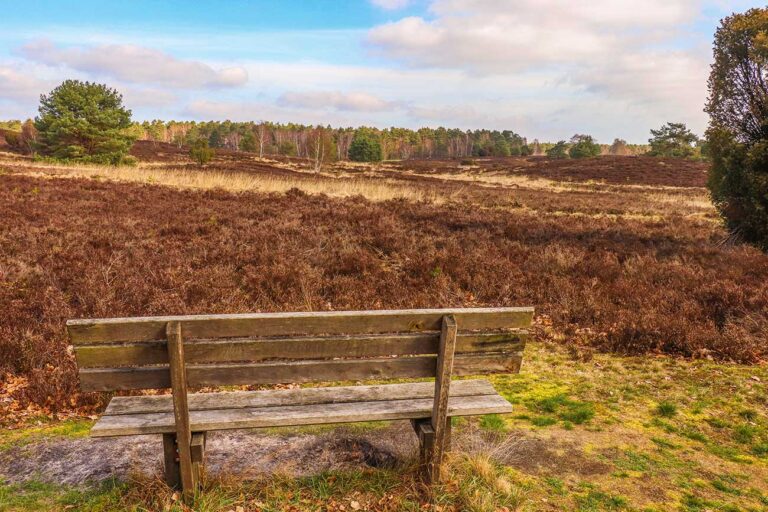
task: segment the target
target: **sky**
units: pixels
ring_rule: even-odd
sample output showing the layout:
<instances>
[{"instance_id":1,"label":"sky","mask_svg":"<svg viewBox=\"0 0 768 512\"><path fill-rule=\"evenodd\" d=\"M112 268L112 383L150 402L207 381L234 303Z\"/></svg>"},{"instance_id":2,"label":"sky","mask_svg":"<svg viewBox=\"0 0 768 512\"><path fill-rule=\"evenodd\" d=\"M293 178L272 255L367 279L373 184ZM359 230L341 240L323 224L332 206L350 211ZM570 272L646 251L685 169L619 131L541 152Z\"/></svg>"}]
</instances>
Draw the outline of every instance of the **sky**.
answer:
<instances>
[{"instance_id":1,"label":"sky","mask_svg":"<svg viewBox=\"0 0 768 512\"><path fill-rule=\"evenodd\" d=\"M753 2L712 0L343 0L222 1L136 0L119 2L51 0L2 1L0 23L0 119L24 119L36 115L39 98L67 78L96 81L120 90L135 119L269 121L342 126L483 128L515 131L531 140L554 141L588 133L605 144L618 137L633 143L646 143L650 130L668 121L683 122L700 135L706 128L705 104L713 35L722 17L760 5Z\"/></svg>"}]
</instances>

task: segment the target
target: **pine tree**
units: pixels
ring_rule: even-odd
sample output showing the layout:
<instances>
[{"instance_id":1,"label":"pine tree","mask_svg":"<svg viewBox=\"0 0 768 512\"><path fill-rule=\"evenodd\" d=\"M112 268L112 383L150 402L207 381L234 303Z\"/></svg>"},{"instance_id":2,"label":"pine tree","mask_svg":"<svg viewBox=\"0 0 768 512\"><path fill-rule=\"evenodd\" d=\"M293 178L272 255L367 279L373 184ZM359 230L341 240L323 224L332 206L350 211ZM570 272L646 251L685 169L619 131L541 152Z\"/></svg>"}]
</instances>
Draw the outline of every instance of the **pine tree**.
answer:
<instances>
[{"instance_id":1,"label":"pine tree","mask_svg":"<svg viewBox=\"0 0 768 512\"><path fill-rule=\"evenodd\" d=\"M38 133L35 147L41 154L59 159L91 162L117 165L124 161L134 139L127 131L131 124L131 111L123 107L122 97L117 91L102 84L72 80L66 80L49 94L41 96L39 115L35 120L34 125Z\"/></svg>"}]
</instances>

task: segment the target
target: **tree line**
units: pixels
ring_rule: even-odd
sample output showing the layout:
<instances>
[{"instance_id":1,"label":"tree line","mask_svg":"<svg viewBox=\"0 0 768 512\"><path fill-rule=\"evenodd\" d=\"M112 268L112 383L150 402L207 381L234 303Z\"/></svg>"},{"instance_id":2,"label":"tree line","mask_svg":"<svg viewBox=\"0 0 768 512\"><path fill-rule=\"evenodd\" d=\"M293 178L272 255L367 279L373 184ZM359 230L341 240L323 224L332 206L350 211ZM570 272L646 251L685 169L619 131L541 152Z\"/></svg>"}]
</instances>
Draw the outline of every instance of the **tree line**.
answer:
<instances>
[{"instance_id":1,"label":"tree line","mask_svg":"<svg viewBox=\"0 0 768 512\"><path fill-rule=\"evenodd\" d=\"M453 158L495 156L525 156L533 154L533 150L524 137L510 130L464 130L439 127L414 130L405 128L344 127L316 126L291 123L212 121L203 122L155 120L132 124L130 131L138 139L188 146L200 139L206 139L210 147L254 152L262 156L276 155L293 156L313 159L320 150L336 160L361 159L365 161L378 160L420 158Z\"/></svg>"},{"instance_id":2,"label":"tree line","mask_svg":"<svg viewBox=\"0 0 768 512\"><path fill-rule=\"evenodd\" d=\"M553 143L528 142L526 138L510 130L464 130L439 127L414 130L404 128L346 127L316 126L291 123L214 121L131 121L131 111L124 107L119 92L102 84L67 80L47 95L41 96L40 115L33 120L0 123L0 128L6 127L5 136L7 143L19 150L61 160L116 164L132 163L128 151L135 140L168 143L190 148L190 156L201 165L210 160L218 148L256 153L260 157L280 155L308 159L318 171L324 164L339 160L370 162L416 158L458 158L545 155L551 158L585 158L608 154L622 156L643 154L668 157L706 157L706 144L681 123L668 123L657 130L652 130L648 145L631 145L618 138L611 145L599 144L591 135L577 134L568 141L563 140Z\"/></svg>"}]
</instances>

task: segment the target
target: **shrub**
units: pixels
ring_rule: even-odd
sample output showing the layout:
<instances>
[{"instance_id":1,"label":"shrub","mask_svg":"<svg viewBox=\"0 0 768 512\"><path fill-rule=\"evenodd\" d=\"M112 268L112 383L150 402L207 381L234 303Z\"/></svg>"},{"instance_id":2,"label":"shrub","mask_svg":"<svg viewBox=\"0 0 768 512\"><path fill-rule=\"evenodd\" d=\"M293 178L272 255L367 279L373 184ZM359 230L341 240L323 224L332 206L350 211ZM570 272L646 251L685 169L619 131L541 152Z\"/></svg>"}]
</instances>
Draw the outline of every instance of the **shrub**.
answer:
<instances>
[{"instance_id":1,"label":"shrub","mask_svg":"<svg viewBox=\"0 0 768 512\"><path fill-rule=\"evenodd\" d=\"M582 158L595 157L600 155L601 151L600 145L596 143L592 137L588 135L575 135L571 140L571 146L568 153L571 158Z\"/></svg>"},{"instance_id":2,"label":"shrub","mask_svg":"<svg viewBox=\"0 0 768 512\"><path fill-rule=\"evenodd\" d=\"M134 140L126 131L131 125L131 111L122 106L122 97L117 91L102 84L72 80L67 80L48 94L41 97L39 116L35 119L34 126L39 133L35 147L42 155L64 160L116 165L121 163L127 154Z\"/></svg>"},{"instance_id":3,"label":"shrub","mask_svg":"<svg viewBox=\"0 0 768 512\"><path fill-rule=\"evenodd\" d=\"M568 145L565 140L560 140L562 141L557 142L554 146L546 151L546 155L550 158L557 159L563 159L568 158Z\"/></svg>"},{"instance_id":4,"label":"shrub","mask_svg":"<svg viewBox=\"0 0 768 512\"><path fill-rule=\"evenodd\" d=\"M209 162L214 157L214 150L209 147L209 142L204 139L199 139L194 142L190 149L190 157L197 163L202 166Z\"/></svg>"},{"instance_id":5,"label":"shrub","mask_svg":"<svg viewBox=\"0 0 768 512\"><path fill-rule=\"evenodd\" d=\"M764 70L768 62L768 8L750 10L743 14L736 14L724 19L715 36L714 49L715 60L709 79L709 97L706 110L710 115L706 149L712 159L708 185L714 202L731 232L738 237L768 251L768 99L764 92L768 86Z\"/></svg>"},{"instance_id":6,"label":"shrub","mask_svg":"<svg viewBox=\"0 0 768 512\"><path fill-rule=\"evenodd\" d=\"M15 150L19 150L21 146L20 142L21 140L21 133L12 131L4 131L3 136L8 146Z\"/></svg>"}]
</instances>

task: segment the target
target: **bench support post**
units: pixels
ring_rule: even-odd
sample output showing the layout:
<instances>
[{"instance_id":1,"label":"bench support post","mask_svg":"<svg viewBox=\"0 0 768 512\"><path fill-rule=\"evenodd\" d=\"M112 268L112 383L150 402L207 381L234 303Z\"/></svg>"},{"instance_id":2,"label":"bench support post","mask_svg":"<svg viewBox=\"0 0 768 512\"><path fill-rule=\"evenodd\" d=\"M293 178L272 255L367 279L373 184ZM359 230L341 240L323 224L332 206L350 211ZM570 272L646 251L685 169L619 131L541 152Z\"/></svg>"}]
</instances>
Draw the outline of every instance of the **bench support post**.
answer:
<instances>
[{"instance_id":1,"label":"bench support post","mask_svg":"<svg viewBox=\"0 0 768 512\"><path fill-rule=\"evenodd\" d=\"M196 492L197 482L192 464L191 453L192 436L190 426L189 410L187 399L187 382L184 355L184 347L180 321L171 321L166 324L167 341L170 369L176 430L176 444L181 487L185 498L192 496Z\"/></svg>"},{"instance_id":2,"label":"bench support post","mask_svg":"<svg viewBox=\"0 0 768 512\"><path fill-rule=\"evenodd\" d=\"M177 448L176 445L176 433L166 433L162 434L164 459L164 478L167 485L172 488L178 488L180 485L180 472Z\"/></svg>"},{"instance_id":3,"label":"bench support post","mask_svg":"<svg viewBox=\"0 0 768 512\"><path fill-rule=\"evenodd\" d=\"M450 429L448 413L448 403L456 342L457 330L457 324L454 315L447 315L443 317L437 361L434 402L431 420L431 426L434 433L433 449L427 454L426 477L428 483L440 483L443 477L442 470L444 456L450 444Z\"/></svg>"}]
</instances>

